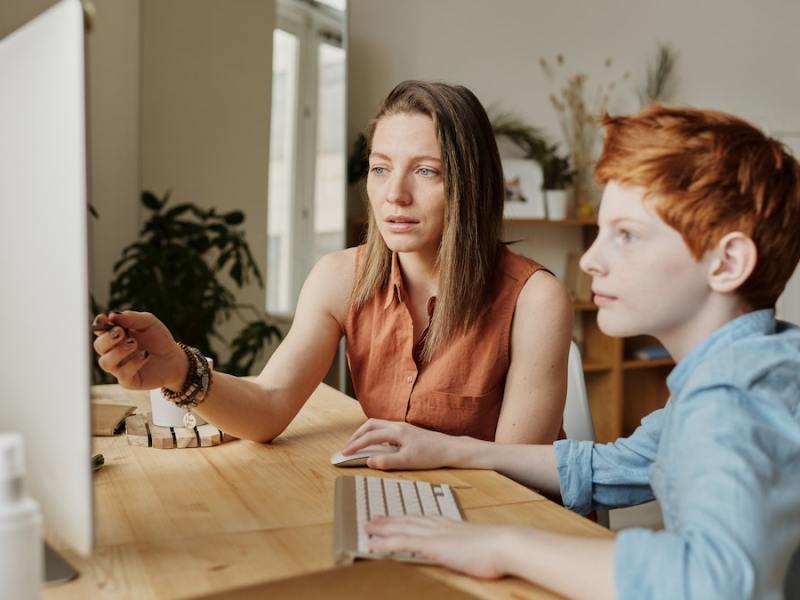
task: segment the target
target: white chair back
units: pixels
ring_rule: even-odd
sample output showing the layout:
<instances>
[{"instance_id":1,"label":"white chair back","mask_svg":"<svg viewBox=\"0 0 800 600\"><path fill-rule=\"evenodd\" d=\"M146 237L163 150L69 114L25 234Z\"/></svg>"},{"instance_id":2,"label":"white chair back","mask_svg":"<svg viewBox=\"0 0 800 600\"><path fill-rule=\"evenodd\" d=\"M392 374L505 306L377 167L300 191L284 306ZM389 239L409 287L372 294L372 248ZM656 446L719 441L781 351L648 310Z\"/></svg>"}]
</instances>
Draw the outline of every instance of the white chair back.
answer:
<instances>
[{"instance_id":1,"label":"white chair back","mask_svg":"<svg viewBox=\"0 0 800 600\"><path fill-rule=\"evenodd\" d=\"M574 340L569 347L567 393L564 414L564 429L569 439L596 441L585 383L580 352Z\"/></svg>"}]
</instances>

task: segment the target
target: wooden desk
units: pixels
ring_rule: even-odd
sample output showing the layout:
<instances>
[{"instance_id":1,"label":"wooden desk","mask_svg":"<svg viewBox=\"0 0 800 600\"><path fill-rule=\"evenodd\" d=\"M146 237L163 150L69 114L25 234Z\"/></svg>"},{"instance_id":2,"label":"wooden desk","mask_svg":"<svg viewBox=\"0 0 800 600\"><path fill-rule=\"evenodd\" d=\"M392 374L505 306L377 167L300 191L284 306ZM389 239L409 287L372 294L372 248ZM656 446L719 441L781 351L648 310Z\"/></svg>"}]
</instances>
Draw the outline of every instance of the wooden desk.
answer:
<instances>
[{"instance_id":1,"label":"wooden desk","mask_svg":"<svg viewBox=\"0 0 800 600\"><path fill-rule=\"evenodd\" d=\"M83 559L51 541L82 574L75 582L45 589L44 598L170 598L197 595L296 575L332 567L334 479L340 474L382 474L368 469L340 469L330 465L329 458L365 418L358 403L326 385L320 386L285 433L269 445L237 440L216 447L167 450L129 446L124 436L94 438L95 450L104 454L106 464L96 475L96 550L90 559ZM609 531L556 505L538 494L492 471L449 470L394 472L387 476L447 483L454 487L468 521L516 523L587 536L612 537ZM415 567L484 598L554 598L553 594L515 578L485 583L436 567ZM140 412L147 412L150 403L145 392L128 392L116 386L96 386L92 394L104 400L137 403Z\"/></svg>"}]
</instances>

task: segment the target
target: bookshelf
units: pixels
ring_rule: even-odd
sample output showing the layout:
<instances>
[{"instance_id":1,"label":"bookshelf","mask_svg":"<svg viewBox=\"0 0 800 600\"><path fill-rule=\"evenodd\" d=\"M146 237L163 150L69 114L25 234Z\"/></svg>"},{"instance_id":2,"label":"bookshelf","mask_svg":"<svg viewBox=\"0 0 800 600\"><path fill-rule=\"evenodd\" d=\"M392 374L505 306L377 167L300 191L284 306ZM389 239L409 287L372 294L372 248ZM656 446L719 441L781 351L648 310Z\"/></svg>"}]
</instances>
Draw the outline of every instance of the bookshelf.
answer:
<instances>
[{"instance_id":1,"label":"bookshelf","mask_svg":"<svg viewBox=\"0 0 800 600\"><path fill-rule=\"evenodd\" d=\"M607 442L630 433L637 427L644 416L664 405L668 397L666 378L674 364L670 358L641 359L636 356L638 349L659 344L653 337L641 336L629 338L612 338L602 333L597 324L597 306L590 301L575 300L574 304L576 332L583 360L583 369L597 440L601 442ZM576 227L581 229L583 248L587 249L597 235L596 219L591 218L570 218L562 220L530 219L507 220L506 224L548 227Z\"/></svg>"}]
</instances>

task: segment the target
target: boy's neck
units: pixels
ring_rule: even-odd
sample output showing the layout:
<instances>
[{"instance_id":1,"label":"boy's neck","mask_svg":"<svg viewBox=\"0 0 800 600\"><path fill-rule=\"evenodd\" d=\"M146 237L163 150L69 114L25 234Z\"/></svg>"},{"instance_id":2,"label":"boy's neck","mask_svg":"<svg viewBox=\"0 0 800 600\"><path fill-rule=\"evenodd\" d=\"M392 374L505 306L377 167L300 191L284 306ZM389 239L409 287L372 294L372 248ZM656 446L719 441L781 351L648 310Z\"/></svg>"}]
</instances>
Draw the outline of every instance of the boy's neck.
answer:
<instances>
[{"instance_id":1,"label":"boy's neck","mask_svg":"<svg viewBox=\"0 0 800 600\"><path fill-rule=\"evenodd\" d=\"M668 351L676 363L688 354L692 349L730 321L749 311L737 297L729 295L712 295L698 312L689 320L680 324L668 332L664 332L655 335Z\"/></svg>"}]
</instances>

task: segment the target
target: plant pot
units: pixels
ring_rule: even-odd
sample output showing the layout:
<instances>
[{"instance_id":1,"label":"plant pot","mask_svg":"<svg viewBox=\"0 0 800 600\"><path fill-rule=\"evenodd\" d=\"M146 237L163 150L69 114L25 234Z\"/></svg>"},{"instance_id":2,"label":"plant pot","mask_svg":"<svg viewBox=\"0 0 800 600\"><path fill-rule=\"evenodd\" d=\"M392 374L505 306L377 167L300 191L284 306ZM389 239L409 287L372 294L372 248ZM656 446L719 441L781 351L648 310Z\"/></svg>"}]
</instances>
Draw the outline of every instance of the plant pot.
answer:
<instances>
[{"instance_id":1,"label":"plant pot","mask_svg":"<svg viewBox=\"0 0 800 600\"><path fill-rule=\"evenodd\" d=\"M567 190L544 190L547 218L550 220L563 220L567 218L568 196Z\"/></svg>"}]
</instances>

